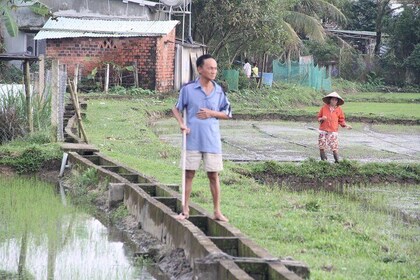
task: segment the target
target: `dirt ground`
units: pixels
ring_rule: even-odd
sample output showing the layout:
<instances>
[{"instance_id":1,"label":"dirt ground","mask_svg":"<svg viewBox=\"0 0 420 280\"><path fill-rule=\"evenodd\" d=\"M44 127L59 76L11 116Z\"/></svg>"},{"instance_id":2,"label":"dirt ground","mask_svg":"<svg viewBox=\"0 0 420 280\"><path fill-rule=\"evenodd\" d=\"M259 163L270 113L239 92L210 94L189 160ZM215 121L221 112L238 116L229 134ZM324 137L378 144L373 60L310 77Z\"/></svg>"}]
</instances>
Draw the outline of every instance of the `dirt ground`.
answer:
<instances>
[{"instance_id":1,"label":"dirt ground","mask_svg":"<svg viewBox=\"0 0 420 280\"><path fill-rule=\"evenodd\" d=\"M221 128L224 158L236 162L258 161L273 160L283 162L298 162L310 158L319 158L317 143L318 136L317 123L282 121L274 121L229 120L221 122ZM353 130L339 129L339 149L341 158L363 162L420 162L420 126L409 126L390 124L374 124L352 123ZM181 135L174 119L163 119L154 124L155 132L162 140L180 148ZM331 154L328 159L333 160Z\"/></svg>"}]
</instances>

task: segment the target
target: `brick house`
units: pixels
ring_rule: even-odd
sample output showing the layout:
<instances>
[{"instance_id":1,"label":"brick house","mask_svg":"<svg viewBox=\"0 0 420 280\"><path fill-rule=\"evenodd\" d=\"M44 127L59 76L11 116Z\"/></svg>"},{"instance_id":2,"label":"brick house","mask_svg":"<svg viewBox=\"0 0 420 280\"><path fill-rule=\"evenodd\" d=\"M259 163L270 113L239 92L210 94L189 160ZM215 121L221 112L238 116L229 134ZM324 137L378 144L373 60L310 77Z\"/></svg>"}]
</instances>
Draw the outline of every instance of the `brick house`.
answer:
<instances>
[{"instance_id":1,"label":"brick house","mask_svg":"<svg viewBox=\"0 0 420 280\"><path fill-rule=\"evenodd\" d=\"M155 90L161 92L166 92L174 89L175 47L175 28L179 21L152 21L130 20L85 19L64 17L59 17L55 19L49 19L35 37L35 40L46 40L46 46L45 55L47 59L58 59L60 64L66 64L70 76L78 63L81 67L83 76L90 74L93 69L104 67L104 63L111 62L122 67L137 64L139 87Z\"/></svg>"}]
</instances>

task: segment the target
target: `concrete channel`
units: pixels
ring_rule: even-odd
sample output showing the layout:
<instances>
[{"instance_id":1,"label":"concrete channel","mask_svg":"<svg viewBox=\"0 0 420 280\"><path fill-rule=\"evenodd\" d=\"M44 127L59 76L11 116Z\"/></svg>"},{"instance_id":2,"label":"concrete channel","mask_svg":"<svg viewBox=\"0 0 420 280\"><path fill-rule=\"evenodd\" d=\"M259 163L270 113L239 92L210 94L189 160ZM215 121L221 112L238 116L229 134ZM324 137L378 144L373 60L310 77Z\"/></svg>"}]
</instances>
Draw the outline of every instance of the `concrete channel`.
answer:
<instances>
[{"instance_id":1,"label":"concrete channel","mask_svg":"<svg viewBox=\"0 0 420 280\"><path fill-rule=\"evenodd\" d=\"M308 279L310 272L306 264L299 261L275 258L266 250L258 245L229 223L213 220L208 212L193 202L190 207L190 219L179 221L175 217L181 210L181 198L178 185L165 185L155 181L151 178L100 153L98 149L91 145L83 144L74 132L73 124L70 120L65 128L67 141L73 143L63 143L62 150L68 158L68 166L82 170L94 168L101 179L108 181L109 206L113 207L123 202L130 214L135 217L139 227L173 249L182 248L193 270L194 279L240 280L251 279L266 280L295 279Z\"/></svg>"}]
</instances>

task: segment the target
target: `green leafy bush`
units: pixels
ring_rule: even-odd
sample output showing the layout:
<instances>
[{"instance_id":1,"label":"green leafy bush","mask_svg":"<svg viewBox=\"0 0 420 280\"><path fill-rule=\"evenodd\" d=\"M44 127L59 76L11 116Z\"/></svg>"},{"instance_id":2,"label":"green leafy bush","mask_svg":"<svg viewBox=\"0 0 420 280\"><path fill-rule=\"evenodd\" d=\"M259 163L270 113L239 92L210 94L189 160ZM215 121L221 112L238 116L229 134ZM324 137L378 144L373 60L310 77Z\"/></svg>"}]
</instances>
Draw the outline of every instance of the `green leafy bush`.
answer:
<instances>
[{"instance_id":1,"label":"green leafy bush","mask_svg":"<svg viewBox=\"0 0 420 280\"><path fill-rule=\"evenodd\" d=\"M46 159L46 155L39 148L35 146L33 146L24 150L22 154L17 157L12 161L11 162L13 167L15 168L17 172L21 174L26 173L31 173L35 172L39 170Z\"/></svg>"}]
</instances>

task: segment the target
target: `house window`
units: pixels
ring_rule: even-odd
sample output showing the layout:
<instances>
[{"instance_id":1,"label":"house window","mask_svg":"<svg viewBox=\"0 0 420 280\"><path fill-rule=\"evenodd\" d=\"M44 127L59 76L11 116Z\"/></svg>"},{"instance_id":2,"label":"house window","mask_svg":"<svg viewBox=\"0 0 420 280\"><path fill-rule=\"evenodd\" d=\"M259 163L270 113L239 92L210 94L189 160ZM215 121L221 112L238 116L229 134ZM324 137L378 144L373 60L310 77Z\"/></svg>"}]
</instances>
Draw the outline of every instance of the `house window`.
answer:
<instances>
[{"instance_id":1,"label":"house window","mask_svg":"<svg viewBox=\"0 0 420 280\"><path fill-rule=\"evenodd\" d=\"M33 33L26 33L25 36L26 43L26 47L25 49L28 54L32 55L37 56L41 54L45 54L46 42L46 40L34 40L35 34Z\"/></svg>"}]
</instances>

